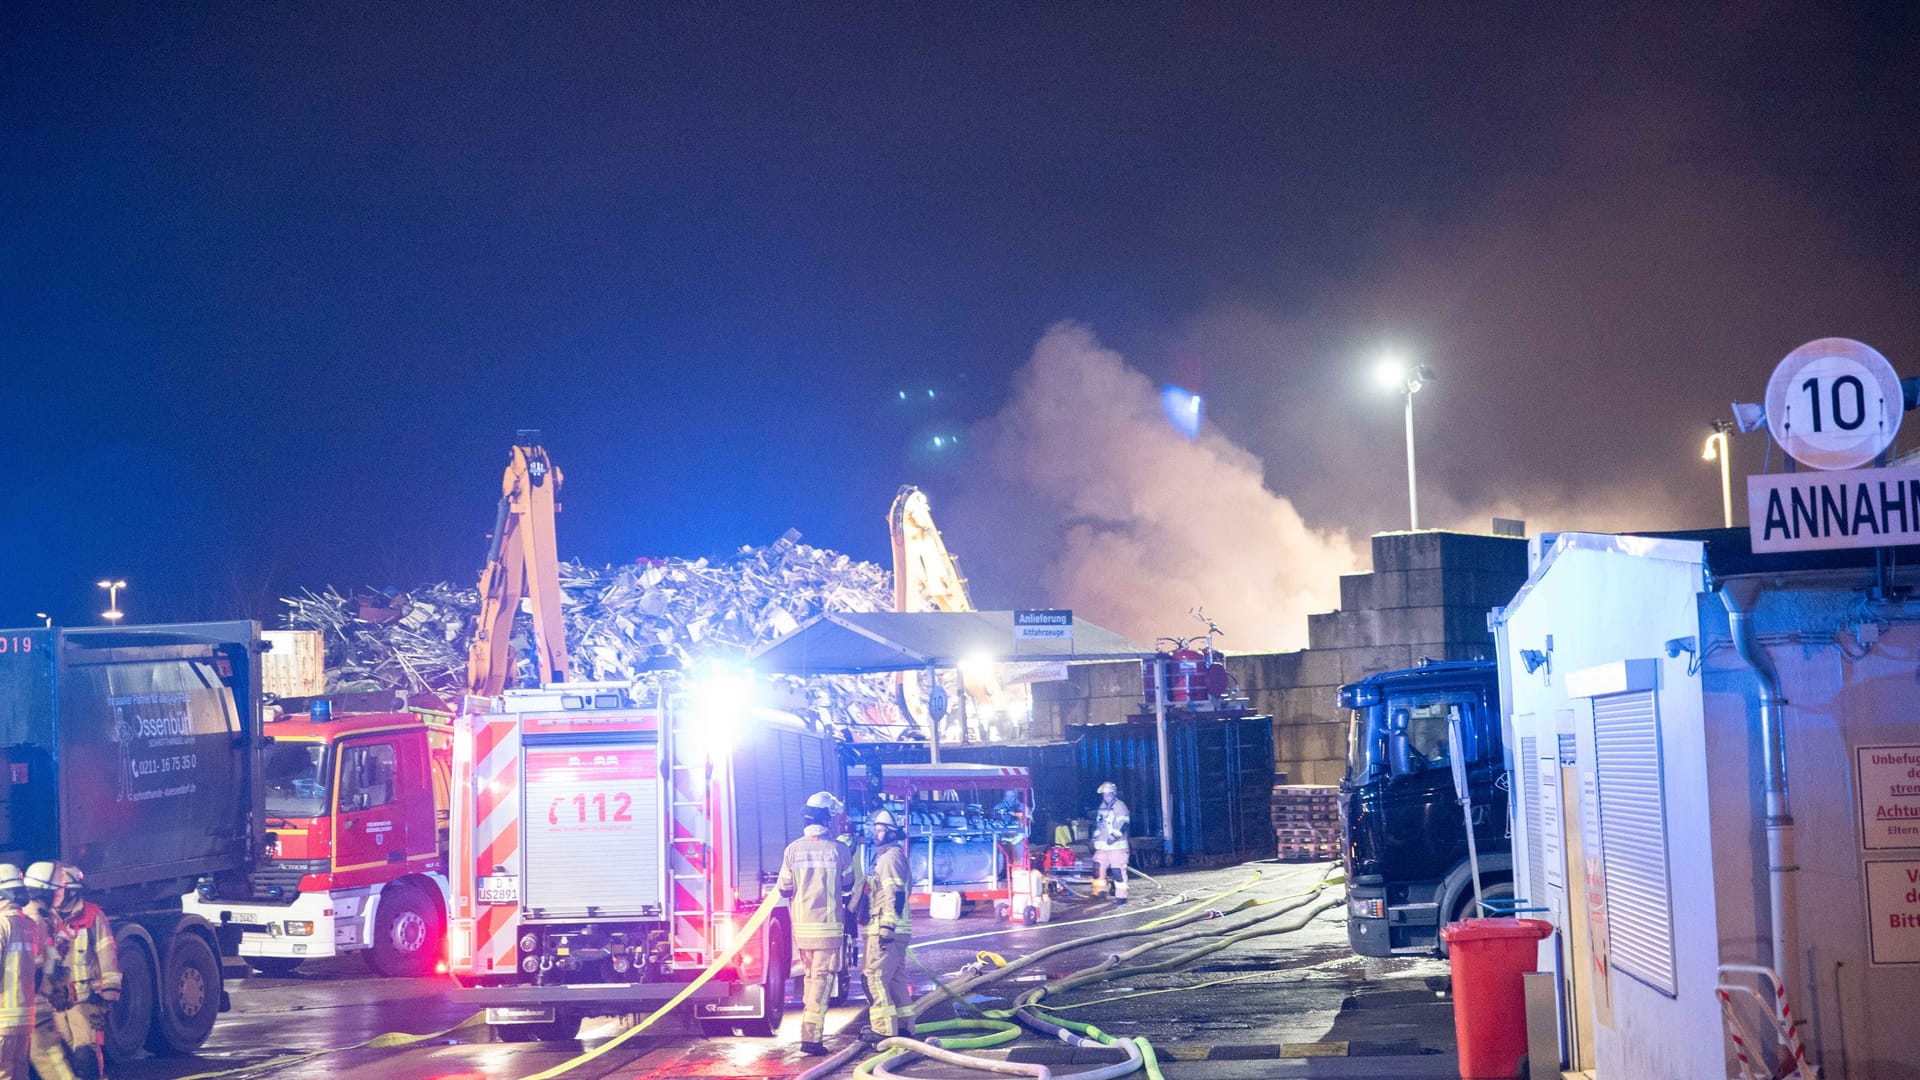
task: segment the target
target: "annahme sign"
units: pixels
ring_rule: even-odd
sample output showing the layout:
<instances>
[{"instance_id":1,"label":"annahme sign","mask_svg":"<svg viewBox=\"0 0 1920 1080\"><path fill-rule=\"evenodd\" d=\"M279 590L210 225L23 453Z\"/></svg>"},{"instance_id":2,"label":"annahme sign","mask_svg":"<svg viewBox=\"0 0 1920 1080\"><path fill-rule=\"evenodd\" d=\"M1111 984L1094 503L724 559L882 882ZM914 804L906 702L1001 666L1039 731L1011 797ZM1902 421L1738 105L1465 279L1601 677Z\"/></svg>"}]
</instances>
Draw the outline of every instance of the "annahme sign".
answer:
<instances>
[{"instance_id":1,"label":"annahme sign","mask_svg":"<svg viewBox=\"0 0 1920 1080\"><path fill-rule=\"evenodd\" d=\"M1920 543L1920 466L1893 468L1748 476L1748 505L1753 551L1758 552L1786 552L1828 549L1884 547Z\"/></svg>"}]
</instances>

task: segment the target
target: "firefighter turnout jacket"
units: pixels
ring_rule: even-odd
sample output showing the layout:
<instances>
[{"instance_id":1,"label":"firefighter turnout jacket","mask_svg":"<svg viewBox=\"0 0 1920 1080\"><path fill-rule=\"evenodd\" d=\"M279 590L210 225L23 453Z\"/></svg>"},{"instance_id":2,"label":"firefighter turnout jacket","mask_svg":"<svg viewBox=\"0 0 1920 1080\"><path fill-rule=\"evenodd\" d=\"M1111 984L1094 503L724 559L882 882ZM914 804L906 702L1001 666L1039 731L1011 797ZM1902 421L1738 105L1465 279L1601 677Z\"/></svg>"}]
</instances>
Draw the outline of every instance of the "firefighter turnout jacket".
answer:
<instances>
[{"instance_id":1,"label":"firefighter turnout jacket","mask_svg":"<svg viewBox=\"0 0 1920 1080\"><path fill-rule=\"evenodd\" d=\"M0 1032L21 1032L32 1027L35 1021L36 982L45 968L50 952L44 945L39 925L20 909L0 901Z\"/></svg>"},{"instance_id":2,"label":"firefighter turnout jacket","mask_svg":"<svg viewBox=\"0 0 1920 1080\"><path fill-rule=\"evenodd\" d=\"M76 1003L86 1003L96 995L110 1002L120 998L123 977L117 959L117 946L108 917L98 905L86 901L73 916L62 916L69 940L67 962L71 1000Z\"/></svg>"},{"instance_id":3,"label":"firefighter turnout jacket","mask_svg":"<svg viewBox=\"0 0 1920 1080\"><path fill-rule=\"evenodd\" d=\"M869 913L868 933L878 937L882 930L890 930L895 938L904 938L910 935L908 862L903 843L895 842L882 847L877 852L865 884L867 909Z\"/></svg>"},{"instance_id":4,"label":"firefighter turnout jacket","mask_svg":"<svg viewBox=\"0 0 1920 1080\"><path fill-rule=\"evenodd\" d=\"M1116 798L1110 806L1102 805L1096 813L1092 839L1095 850L1122 850L1128 848L1129 811L1125 802Z\"/></svg>"},{"instance_id":5,"label":"firefighter turnout jacket","mask_svg":"<svg viewBox=\"0 0 1920 1080\"><path fill-rule=\"evenodd\" d=\"M800 838L789 844L785 850L777 884L778 891L788 898L794 946L799 949L839 948L843 940L845 909L843 895L852 884L854 871L850 854L843 844L827 836L824 826L808 825Z\"/></svg>"}]
</instances>

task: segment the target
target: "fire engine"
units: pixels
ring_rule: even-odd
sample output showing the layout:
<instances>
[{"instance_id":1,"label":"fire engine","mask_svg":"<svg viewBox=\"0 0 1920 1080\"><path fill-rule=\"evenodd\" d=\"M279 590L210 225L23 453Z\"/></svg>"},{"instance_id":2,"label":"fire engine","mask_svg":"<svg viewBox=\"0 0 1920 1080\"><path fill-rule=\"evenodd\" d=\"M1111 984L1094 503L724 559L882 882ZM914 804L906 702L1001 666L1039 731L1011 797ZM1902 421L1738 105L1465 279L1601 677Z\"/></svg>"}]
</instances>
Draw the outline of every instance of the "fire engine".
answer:
<instances>
[{"instance_id":1,"label":"fire engine","mask_svg":"<svg viewBox=\"0 0 1920 1080\"><path fill-rule=\"evenodd\" d=\"M306 960L360 952L374 971L391 977L429 974L443 956L447 885L445 856L451 727L415 711L332 712L335 700L323 697L296 703L302 710L265 723L261 766L267 841L264 859L255 863L249 899L185 895L185 911L240 931L238 954L263 974L288 975Z\"/></svg>"},{"instance_id":2,"label":"fire engine","mask_svg":"<svg viewBox=\"0 0 1920 1080\"><path fill-rule=\"evenodd\" d=\"M790 920L774 884L786 843L801 833L806 796L822 789L845 795L845 770L836 738L807 719L747 704L742 675L713 673L695 681L667 675L661 684L565 683L470 701L454 721L449 968L458 985L455 998L482 1007L499 1038L510 1040L569 1038L585 1016L628 1014L665 1003L726 952L760 905L776 905L730 964L688 999L705 1033L770 1036L782 1021L788 979L795 974Z\"/></svg>"}]
</instances>

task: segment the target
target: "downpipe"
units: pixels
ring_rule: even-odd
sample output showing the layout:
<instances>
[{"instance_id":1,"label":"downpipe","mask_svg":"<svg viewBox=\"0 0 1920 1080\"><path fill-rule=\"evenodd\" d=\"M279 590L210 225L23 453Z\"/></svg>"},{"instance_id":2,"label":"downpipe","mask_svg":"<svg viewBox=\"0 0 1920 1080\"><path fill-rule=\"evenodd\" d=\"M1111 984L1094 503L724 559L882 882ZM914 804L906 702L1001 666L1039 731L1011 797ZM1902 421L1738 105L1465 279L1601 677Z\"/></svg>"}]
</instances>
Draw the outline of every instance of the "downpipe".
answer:
<instances>
[{"instance_id":1,"label":"downpipe","mask_svg":"<svg viewBox=\"0 0 1920 1080\"><path fill-rule=\"evenodd\" d=\"M1789 995L1804 998L1804 989L1798 977L1797 885L1798 866L1795 857L1795 823L1790 807L1783 712L1788 703L1780 692L1778 674L1768 654L1758 644L1751 617L1763 590L1760 583L1745 579L1726 582L1719 594L1728 612L1730 630L1736 652L1756 677L1765 765L1765 823L1768 866L1772 963Z\"/></svg>"}]
</instances>

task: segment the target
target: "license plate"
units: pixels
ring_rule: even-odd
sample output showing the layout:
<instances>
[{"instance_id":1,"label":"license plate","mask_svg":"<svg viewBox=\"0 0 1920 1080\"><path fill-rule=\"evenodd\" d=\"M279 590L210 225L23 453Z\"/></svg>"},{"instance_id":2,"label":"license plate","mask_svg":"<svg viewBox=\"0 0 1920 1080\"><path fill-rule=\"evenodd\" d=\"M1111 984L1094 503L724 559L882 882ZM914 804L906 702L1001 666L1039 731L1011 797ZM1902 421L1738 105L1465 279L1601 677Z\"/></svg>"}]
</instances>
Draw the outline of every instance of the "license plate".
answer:
<instances>
[{"instance_id":1,"label":"license plate","mask_svg":"<svg viewBox=\"0 0 1920 1080\"><path fill-rule=\"evenodd\" d=\"M517 904L519 900L519 888L517 876L494 876L480 878L477 893L477 902L489 904Z\"/></svg>"}]
</instances>

